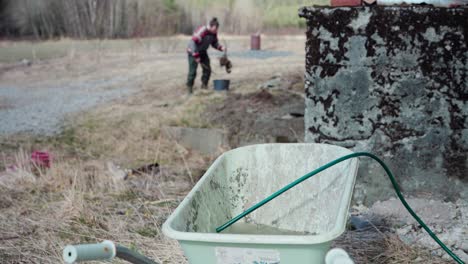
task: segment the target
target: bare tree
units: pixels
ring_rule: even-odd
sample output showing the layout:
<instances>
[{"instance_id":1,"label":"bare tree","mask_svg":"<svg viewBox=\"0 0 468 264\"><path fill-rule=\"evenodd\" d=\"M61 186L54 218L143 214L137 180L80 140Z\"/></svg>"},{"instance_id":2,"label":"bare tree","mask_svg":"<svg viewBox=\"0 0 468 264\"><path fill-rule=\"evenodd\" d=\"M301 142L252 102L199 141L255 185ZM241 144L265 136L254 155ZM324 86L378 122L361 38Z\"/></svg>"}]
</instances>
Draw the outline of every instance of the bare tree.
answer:
<instances>
[{"instance_id":1,"label":"bare tree","mask_svg":"<svg viewBox=\"0 0 468 264\"><path fill-rule=\"evenodd\" d=\"M16 28L22 35L30 35L40 38L48 38L58 36L67 36L79 38L108 38L121 37L152 36L170 34L178 32L191 33L194 27L206 22L211 16L217 16L223 24L223 30L236 33L255 32L262 26L262 14L257 4L266 5L267 0L225 0L221 1L179 0L0 0L0 33L8 28Z\"/></svg>"}]
</instances>

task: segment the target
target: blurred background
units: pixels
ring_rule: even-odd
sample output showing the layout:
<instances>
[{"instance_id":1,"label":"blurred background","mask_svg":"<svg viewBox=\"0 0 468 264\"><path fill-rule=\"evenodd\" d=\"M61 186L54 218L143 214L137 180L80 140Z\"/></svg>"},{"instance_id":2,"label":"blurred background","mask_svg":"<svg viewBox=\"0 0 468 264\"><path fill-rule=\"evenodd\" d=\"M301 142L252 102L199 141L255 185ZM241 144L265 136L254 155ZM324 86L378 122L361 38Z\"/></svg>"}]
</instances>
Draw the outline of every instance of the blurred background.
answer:
<instances>
[{"instance_id":1,"label":"blurred background","mask_svg":"<svg viewBox=\"0 0 468 264\"><path fill-rule=\"evenodd\" d=\"M289 33L298 32L305 27L305 22L297 16L298 7L322 1L287 0L289 1L276 0L138 0L0 0L0 37L31 37L43 39L61 37L88 38L124 38L158 36L182 33L190 34L196 26L207 21L211 16L217 16L221 23L222 31L231 34L240 34L256 32Z\"/></svg>"}]
</instances>

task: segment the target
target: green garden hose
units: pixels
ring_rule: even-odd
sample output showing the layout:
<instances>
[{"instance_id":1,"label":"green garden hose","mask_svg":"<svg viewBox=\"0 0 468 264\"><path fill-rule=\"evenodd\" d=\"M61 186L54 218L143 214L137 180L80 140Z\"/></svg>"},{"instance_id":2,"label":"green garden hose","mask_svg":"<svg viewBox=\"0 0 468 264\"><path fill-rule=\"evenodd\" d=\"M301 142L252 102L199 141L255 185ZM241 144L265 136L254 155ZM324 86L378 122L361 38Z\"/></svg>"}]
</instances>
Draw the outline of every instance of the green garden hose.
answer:
<instances>
[{"instance_id":1,"label":"green garden hose","mask_svg":"<svg viewBox=\"0 0 468 264\"><path fill-rule=\"evenodd\" d=\"M440 246L445 251L459 264L465 264L462 260L447 247L430 229L411 208L401 193L400 189L392 173L386 164L376 156L367 152L358 152L344 156L326 164L294 181L266 198L230 220L216 229L218 233L222 231L244 217L256 210L277 197L300 183L317 174L341 162L349 159L363 156L372 158L382 166L389 177L398 197L404 206L413 217L426 231Z\"/></svg>"}]
</instances>

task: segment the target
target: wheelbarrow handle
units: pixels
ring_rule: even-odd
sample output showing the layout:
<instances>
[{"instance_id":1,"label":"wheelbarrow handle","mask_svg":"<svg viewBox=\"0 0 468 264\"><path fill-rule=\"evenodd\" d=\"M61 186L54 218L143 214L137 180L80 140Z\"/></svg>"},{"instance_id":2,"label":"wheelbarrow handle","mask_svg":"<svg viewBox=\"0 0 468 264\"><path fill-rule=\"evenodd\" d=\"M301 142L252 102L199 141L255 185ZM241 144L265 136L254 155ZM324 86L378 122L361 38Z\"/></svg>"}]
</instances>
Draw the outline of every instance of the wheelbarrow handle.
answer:
<instances>
[{"instance_id":1,"label":"wheelbarrow handle","mask_svg":"<svg viewBox=\"0 0 468 264\"><path fill-rule=\"evenodd\" d=\"M63 259L67 264L71 264L84 261L111 260L116 257L127 261L134 264L157 264L157 263L146 257L134 251L122 246L118 245L111 241L107 240L101 243L97 244L92 244L70 245L66 246L63 252Z\"/></svg>"},{"instance_id":2,"label":"wheelbarrow handle","mask_svg":"<svg viewBox=\"0 0 468 264\"><path fill-rule=\"evenodd\" d=\"M63 252L63 257L64 261L68 264L72 264L78 262L96 260L111 260L116 256L117 252L115 244L111 241L107 240L101 243L97 244L92 244L70 245L66 246Z\"/></svg>"},{"instance_id":3,"label":"wheelbarrow handle","mask_svg":"<svg viewBox=\"0 0 468 264\"><path fill-rule=\"evenodd\" d=\"M134 264L158 264L158 263L134 251L122 246L118 245L116 246L117 252L117 258L119 258L127 261Z\"/></svg>"}]
</instances>

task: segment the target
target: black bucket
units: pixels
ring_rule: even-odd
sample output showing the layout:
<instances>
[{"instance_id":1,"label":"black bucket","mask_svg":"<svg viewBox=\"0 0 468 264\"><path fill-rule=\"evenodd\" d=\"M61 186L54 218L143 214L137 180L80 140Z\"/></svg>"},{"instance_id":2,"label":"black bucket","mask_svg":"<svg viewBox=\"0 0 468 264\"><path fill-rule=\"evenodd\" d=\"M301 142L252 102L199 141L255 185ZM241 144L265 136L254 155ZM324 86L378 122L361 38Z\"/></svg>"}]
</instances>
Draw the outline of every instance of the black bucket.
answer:
<instances>
[{"instance_id":1,"label":"black bucket","mask_svg":"<svg viewBox=\"0 0 468 264\"><path fill-rule=\"evenodd\" d=\"M229 90L230 80L223 79L221 80L213 80L214 90L221 91L225 90Z\"/></svg>"}]
</instances>

